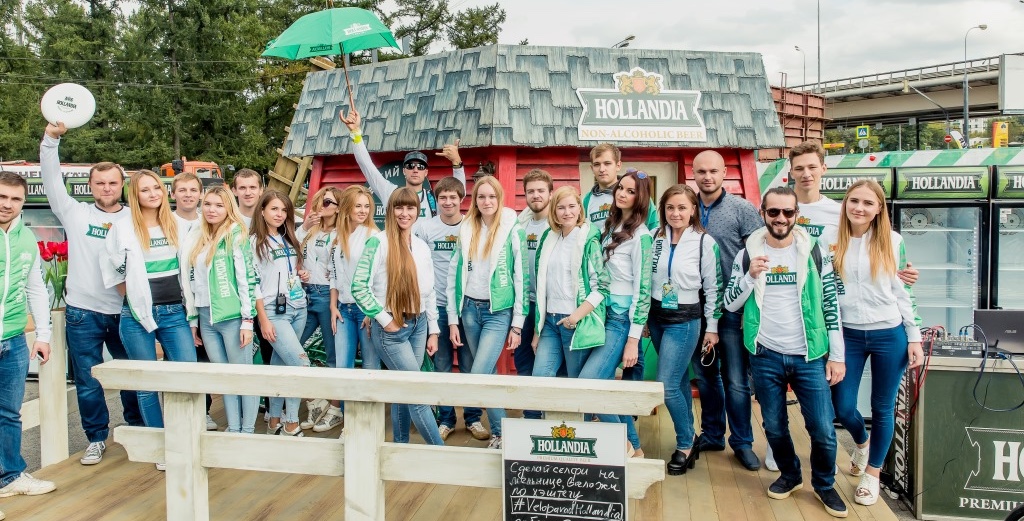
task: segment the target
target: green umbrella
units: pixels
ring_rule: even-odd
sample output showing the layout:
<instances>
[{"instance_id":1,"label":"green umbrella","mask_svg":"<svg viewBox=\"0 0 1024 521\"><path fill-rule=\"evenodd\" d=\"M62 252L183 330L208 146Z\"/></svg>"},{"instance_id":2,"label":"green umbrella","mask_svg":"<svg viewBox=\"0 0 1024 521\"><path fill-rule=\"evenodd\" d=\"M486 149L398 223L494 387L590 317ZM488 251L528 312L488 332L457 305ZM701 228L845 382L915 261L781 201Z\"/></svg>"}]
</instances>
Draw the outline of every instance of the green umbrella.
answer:
<instances>
[{"instance_id":1,"label":"green umbrella","mask_svg":"<svg viewBox=\"0 0 1024 521\"><path fill-rule=\"evenodd\" d=\"M280 35L269 43L262 55L264 57L280 57L295 60L319 56L328 56L351 53L363 50L386 47L399 48L391 31L371 12L360 8L347 7L329 9L305 15L295 22ZM350 80L345 66L346 82L350 96L350 102L354 105Z\"/></svg>"}]
</instances>

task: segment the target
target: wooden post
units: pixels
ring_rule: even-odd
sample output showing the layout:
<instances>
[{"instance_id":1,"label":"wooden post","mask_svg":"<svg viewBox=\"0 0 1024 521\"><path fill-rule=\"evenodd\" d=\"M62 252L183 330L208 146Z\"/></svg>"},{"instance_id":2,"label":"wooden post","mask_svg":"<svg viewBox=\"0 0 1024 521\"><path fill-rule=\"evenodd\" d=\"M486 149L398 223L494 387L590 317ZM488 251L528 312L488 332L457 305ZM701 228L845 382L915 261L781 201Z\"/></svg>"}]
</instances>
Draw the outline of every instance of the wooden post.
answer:
<instances>
[{"instance_id":1,"label":"wooden post","mask_svg":"<svg viewBox=\"0 0 1024 521\"><path fill-rule=\"evenodd\" d=\"M51 311L52 334L50 343L51 351L49 361L39 367L39 410L41 453L41 467L61 462L69 457L67 382L66 378L67 362L64 311Z\"/></svg>"},{"instance_id":2,"label":"wooden post","mask_svg":"<svg viewBox=\"0 0 1024 521\"><path fill-rule=\"evenodd\" d=\"M366 402L346 401L344 436L345 468L345 521L385 521L384 498L384 484L381 471L381 447L384 442L385 422L384 404L379 402Z\"/></svg>"},{"instance_id":3,"label":"wooden post","mask_svg":"<svg viewBox=\"0 0 1024 521\"><path fill-rule=\"evenodd\" d=\"M201 465L200 437L206 430L205 398L204 394L174 393L164 393L165 445L167 520L172 521L209 521L208 480L207 469Z\"/></svg>"}]
</instances>

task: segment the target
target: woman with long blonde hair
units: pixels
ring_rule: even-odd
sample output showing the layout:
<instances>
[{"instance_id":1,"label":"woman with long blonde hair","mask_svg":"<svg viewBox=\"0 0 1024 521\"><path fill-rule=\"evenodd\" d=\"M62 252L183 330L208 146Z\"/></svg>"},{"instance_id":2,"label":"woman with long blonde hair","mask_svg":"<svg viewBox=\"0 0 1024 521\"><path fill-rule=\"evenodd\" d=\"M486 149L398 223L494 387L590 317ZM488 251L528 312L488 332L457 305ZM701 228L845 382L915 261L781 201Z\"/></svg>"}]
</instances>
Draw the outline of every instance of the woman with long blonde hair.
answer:
<instances>
[{"instance_id":1,"label":"woman with long blonde hair","mask_svg":"<svg viewBox=\"0 0 1024 521\"><path fill-rule=\"evenodd\" d=\"M193 336L197 344L202 343L212 362L251 365L255 354L252 342L255 311L255 290L256 282L252 255L245 227L233 195L224 186L213 186L203 196L200 206L200 223L184 239L180 254L184 298ZM258 409L258 396L223 395L223 401L228 423L227 432L253 433Z\"/></svg>"},{"instance_id":2,"label":"woman with long blonde hair","mask_svg":"<svg viewBox=\"0 0 1024 521\"><path fill-rule=\"evenodd\" d=\"M858 504L871 505L878 501L880 471L893 437L895 401L904 370L923 364L922 340L912 294L896 273L906 265L906 254L902 237L892 230L884 192L875 180L858 180L850 186L843 200L838 230L824 233L820 239L834 253L833 266L838 279L838 298L845 345L846 377L832 388L834 408L840 423L849 431L857 445L853 452L849 474L862 477L853 498ZM869 359L871 368L871 392L872 425L870 439L863 418L857 409L858 395L864 369Z\"/></svg>"},{"instance_id":3,"label":"woman with long blonde hair","mask_svg":"<svg viewBox=\"0 0 1024 521\"><path fill-rule=\"evenodd\" d=\"M369 329L364 323L365 316L357 306L351 292L352 275L367 238L378 230L372 218L373 206L372 194L366 187L355 185L337 193L337 209L332 217L333 238L328 247L329 314L330 332L322 328L325 340L330 337L335 354L329 362L334 367L353 368L357 347L361 347L363 355L363 367L379 369L380 361L370 344L368 335ZM306 402L314 432L325 432L341 424L343 419L343 404L337 400L328 401L323 399Z\"/></svg>"},{"instance_id":4,"label":"woman with long blonde hair","mask_svg":"<svg viewBox=\"0 0 1024 521\"><path fill-rule=\"evenodd\" d=\"M262 336L274 347L270 365L279 365L308 367L311 363L299 340L306 318L306 296L301 283L308 282L310 275L303 267L302 251L294 231L294 207L289 198L279 190L268 190L260 197L253 215L250 240L262 297L255 303ZM303 437L298 415L301 397L270 397L268 433Z\"/></svg>"},{"instance_id":5,"label":"woman with long blonde hair","mask_svg":"<svg viewBox=\"0 0 1024 521\"><path fill-rule=\"evenodd\" d=\"M529 309L529 300L524 297L525 266L522 253L527 251L524 232L519 224L515 211L503 206L504 193L500 183L492 175L476 179L469 211L461 227L448 274L447 305L450 338L453 346L463 346L463 339L472 356L472 366L459 370L476 374L494 374L503 345L512 351L519 346L522 327ZM505 417L504 409L488 407L487 411L491 432L488 448L501 449L501 419ZM465 339L461 338L459 327L460 321L465 331Z\"/></svg>"},{"instance_id":6,"label":"woman with long blonde hair","mask_svg":"<svg viewBox=\"0 0 1024 521\"><path fill-rule=\"evenodd\" d=\"M115 288L126 296L119 327L120 336L130 358L134 360L156 360L155 341L160 340L166 360L196 362L196 351L182 299L182 279L178 251L181 241L177 232L177 224L169 203L166 188L157 174L148 170L139 170L129 179L128 200L132 218L115 223L110 229L105 240L110 262L101 263L104 285ZM164 427L157 392L139 391L138 396L143 419L147 427Z\"/></svg>"},{"instance_id":7,"label":"woman with long blonde hair","mask_svg":"<svg viewBox=\"0 0 1024 521\"><path fill-rule=\"evenodd\" d=\"M325 186L315 193L308 201L310 210L303 223L296 231L302 253L303 267L309 274L309 280L303 284L307 299L307 316L304 328L299 338L300 344L304 345L315 332L320 329L328 367L334 367L336 355L333 329L329 332L331 321L330 294L330 280L331 248L336 238L335 225L341 190L333 186ZM321 432L328 429L316 430L316 424L325 418L328 408L328 401L320 398L307 401L308 418L299 425L304 429L313 429Z\"/></svg>"},{"instance_id":8,"label":"woman with long blonde hair","mask_svg":"<svg viewBox=\"0 0 1024 521\"><path fill-rule=\"evenodd\" d=\"M413 235L413 227L419 215L420 200L411 188L401 187L394 192L387 204L385 230L376 233L368 239L355 269L351 287L353 296L362 312L370 319L372 331L370 335L380 357L388 369L400 371L419 371L425 355L436 353L439 332L433 269L429 248L424 241ZM428 444L444 445L430 407L426 405L392 404L393 437L396 443L409 443L410 420Z\"/></svg>"}]
</instances>

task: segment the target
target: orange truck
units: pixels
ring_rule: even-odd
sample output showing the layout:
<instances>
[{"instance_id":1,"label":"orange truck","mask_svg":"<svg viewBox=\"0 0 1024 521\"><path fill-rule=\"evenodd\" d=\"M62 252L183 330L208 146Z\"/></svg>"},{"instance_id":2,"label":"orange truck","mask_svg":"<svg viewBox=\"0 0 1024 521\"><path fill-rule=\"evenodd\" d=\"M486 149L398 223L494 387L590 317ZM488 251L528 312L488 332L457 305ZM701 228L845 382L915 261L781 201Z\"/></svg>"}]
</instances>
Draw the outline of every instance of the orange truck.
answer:
<instances>
[{"instance_id":1,"label":"orange truck","mask_svg":"<svg viewBox=\"0 0 1024 521\"><path fill-rule=\"evenodd\" d=\"M231 165L227 165L223 168L219 165L213 162L191 160L183 157L179 160L174 160L164 164L157 170L162 177L172 178L181 173L185 172L195 174L201 181L204 187L223 184L224 182L224 169L231 173L236 169Z\"/></svg>"}]
</instances>

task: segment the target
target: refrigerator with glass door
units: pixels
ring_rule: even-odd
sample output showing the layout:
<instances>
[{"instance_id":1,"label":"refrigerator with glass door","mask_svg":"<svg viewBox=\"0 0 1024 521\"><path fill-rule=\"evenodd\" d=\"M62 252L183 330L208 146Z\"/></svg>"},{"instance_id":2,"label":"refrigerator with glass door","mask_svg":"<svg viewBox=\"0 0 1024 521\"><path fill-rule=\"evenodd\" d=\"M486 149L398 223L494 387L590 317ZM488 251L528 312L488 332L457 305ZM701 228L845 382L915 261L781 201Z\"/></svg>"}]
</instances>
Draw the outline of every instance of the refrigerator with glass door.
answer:
<instances>
[{"instance_id":1,"label":"refrigerator with glass door","mask_svg":"<svg viewBox=\"0 0 1024 521\"><path fill-rule=\"evenodd\" d=\"M1024 286L1021 282L1021 278L1024 274L1024 166L999 166L996 171L994 193L994 199L992 203L991 252L992 263L991 267L990 308L1024 310Z\"/></svg>"}]
</instances>

